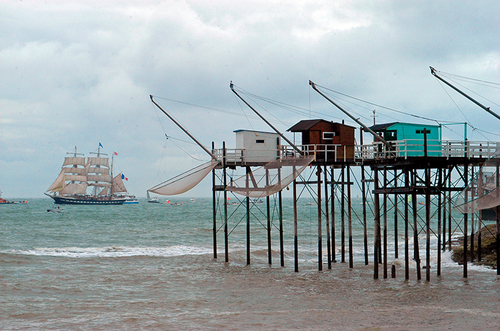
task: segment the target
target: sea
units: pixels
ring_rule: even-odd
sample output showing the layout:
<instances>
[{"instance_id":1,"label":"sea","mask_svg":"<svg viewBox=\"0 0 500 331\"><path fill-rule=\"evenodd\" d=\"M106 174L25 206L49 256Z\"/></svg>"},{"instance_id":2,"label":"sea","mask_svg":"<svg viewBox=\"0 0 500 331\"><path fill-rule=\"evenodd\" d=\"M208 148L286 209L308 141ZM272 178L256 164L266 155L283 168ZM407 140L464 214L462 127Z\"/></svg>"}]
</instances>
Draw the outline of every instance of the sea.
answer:
<instances>
[{"instance_id":1,"label":"sea","mask_svg":"<svg viewBox=\"0 0 500 331\"><path fill-rule=\"evenodd\" d=\"M280 225L276 199L271 199L270 209L271 239L271 261L269 261L267 204L255 200L250 209L250 261L247 260L247 218L244 204L228 204L228 263L225 252L223 203L216 201L216 259L214 255L213 202L211 198L182 198L160 199L158 204L148 203L146 199L139 199L139 204L112 206L79 206L61 205L61 212L48 212L54 206L50 198L28 199L28 203L0 205L0 330L500 330L500 280L491 268L468 264L468 278L463 278L463 267L452 261L450 252L442 252L441 276L437 276L437 246L435 237L431 242L431 279L426 282L424 269L421 280L417 279L416 265L411 258L410 280L404 280L404 223L400 216L397 235L392 228L393 216L388 223L388 263L395 266L396 276L383 277L381 266L378 280L373 277L373 221L368 221L369 264L365 266L360 201L352 204L353 268L349 263L347 239L342 259L341 218L336 209L335 228L335 261L328 269L325 220L322 216L322 270L319 270L317 205L304 198L298 201L298 272L294 267L294 230L292 198L283 198L283 267L281 261L279 229ZM425 232L420 240L420 256L425 259ZM395 256L394 237L398 239L399 257ZM345 235L349 233L345 219Z\"/></svg>"}]
</instances>

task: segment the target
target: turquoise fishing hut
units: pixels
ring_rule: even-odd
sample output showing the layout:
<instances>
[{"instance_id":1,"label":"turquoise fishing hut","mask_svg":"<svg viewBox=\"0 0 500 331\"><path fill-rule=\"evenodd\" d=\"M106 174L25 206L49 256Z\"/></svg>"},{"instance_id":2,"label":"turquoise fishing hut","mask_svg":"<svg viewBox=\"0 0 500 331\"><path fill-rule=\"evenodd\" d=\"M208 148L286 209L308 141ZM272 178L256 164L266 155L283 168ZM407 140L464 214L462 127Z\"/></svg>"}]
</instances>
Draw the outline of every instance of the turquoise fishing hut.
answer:
<instances>
[{"instance_id":1,"label":"turquoise fishing hut","mask_svg":"<svg viewBox=\"0 0 500 331\"><path fill-rule=\"evenodd\" d=\"M441 156L441 127L438 125L419 124L409 123L393 122L391 123L371 125L370 129L377 133L388 142L393 144L393 148L399 157L412 156L424 156L424 134L426 134L427 146L427 156Z\"/></svg>"}]
</instances>

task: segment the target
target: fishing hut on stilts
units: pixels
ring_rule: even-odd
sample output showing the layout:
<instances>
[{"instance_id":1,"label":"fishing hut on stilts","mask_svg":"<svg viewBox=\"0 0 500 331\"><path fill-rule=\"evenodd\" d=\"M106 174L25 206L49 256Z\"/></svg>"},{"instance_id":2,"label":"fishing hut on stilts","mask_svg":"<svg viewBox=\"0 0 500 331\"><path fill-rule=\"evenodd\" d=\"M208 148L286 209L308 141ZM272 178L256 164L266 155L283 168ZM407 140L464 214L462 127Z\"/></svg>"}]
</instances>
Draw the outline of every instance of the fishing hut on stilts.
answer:
<instances>
[{"instance_id":1,"label":"fishing hut on stilts","mask_svg":"<svg viewBox=\"0 0 500 331\"><path fill-rule=\"evenodd\" d=\"M314 83L310 82L311 87L360 126L359 145L355 140L355 127L322 119L302 120L287 130L300 136L302 144L296 145L290 141L238 94L231 82L230 89L274 131L236 130L236 149L227 149L225 141L218 150L213 142L210 151L198 143L210 156L211 162L195 171L200 178L212 173L213 227L213 255L216 260L219 256L218 234L223 233L224 260L229 263L229 237L241 223L246 224L246 263L251 264L251 249L252 217L266 230L268 240L267 251L269 264L273 264L272 229L278 230L280 265L285 267L282 190L291 187L293 196L293 248L294 270L299 272L298 213L299 186L308 187L313 194L317 205L317 218L318 270L323 270L326 246L326 261L329 270L335 262L349 262L349 268L354 268L353 240L352 185L359 179L363 209L361 217L357 216L363 227L364 264L368 265L372 255L374 279L379 277L381 267L384 278L396 277L396 266L389 263L389 256L398 259L403 255L405 279L410 279L410 269L414 266L417 280L421 280L424 269L426 281L430 281L431 265L436 265L436 275L441 276L441 255L444 250L450 249L456 233L463 234L465 250L479 249L480 243L468 242L469 234L480 228L487 218L500 226L500 174L500 144L488 142L456 141L441 140L440 126L397 122L366 126L321 92ZM244 169L244 174L235 178L228 173L238 168ZM464 254L463 276L467 277L468 254ZM372 134L373 141L364 143L364 133ZM314 169L309 177L302 176L307 168ZM359 168L361 178L355 178L353 168ZM373 221L373 234L368 233L368 223ZM373 207L371 217L366 208L371 202ZM436 256L431 256L431 245L435 245ZM462 198L461 203L456 202L457 194ZM489 171L481 171L485 165ZM397 228L403 222L404 229ZM425 259L419 255L425 251ZM229 210L228 205L237 205Z\"/></svg>"}]
</instances>

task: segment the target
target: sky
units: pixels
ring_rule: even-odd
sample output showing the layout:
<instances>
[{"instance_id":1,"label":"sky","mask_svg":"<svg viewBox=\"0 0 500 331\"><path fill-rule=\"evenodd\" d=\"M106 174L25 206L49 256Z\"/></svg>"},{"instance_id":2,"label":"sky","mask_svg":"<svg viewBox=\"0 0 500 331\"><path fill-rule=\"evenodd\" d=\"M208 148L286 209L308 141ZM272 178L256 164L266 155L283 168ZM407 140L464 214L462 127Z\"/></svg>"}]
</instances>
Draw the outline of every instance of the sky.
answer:
<instances>
[{"instance_id":1,"label":"sky","mask_svg":"<svg viewBox=\"0 0 500 331\"><path fill-rule=\"evenodd\" d=\"M467 123L467 138L472 141L500 141L500 121L438 80L430 74L429 65L491 110L500 114L500 1L490 1L277 1L157 1L73 1L3 0L0 4L0 187L4 198L40 198L58 176L64 157L75 149L87 155L98 150L111 156L115 151L114 173L123 172L129 192L141 197L153 186L209 160L209 156L151 102L150 95L205 147L235 147L235 129L273 131L228 88L231 81L243 97L281 132L294 139L286 130L301 120L319 118L359 126L308 86L310 79L367 125L399 121L417 123ZM464 140L464 124L443 126L443 139ZM185 196L211 196L211 181L205 180Z\"/></svg>"}]
</instances>

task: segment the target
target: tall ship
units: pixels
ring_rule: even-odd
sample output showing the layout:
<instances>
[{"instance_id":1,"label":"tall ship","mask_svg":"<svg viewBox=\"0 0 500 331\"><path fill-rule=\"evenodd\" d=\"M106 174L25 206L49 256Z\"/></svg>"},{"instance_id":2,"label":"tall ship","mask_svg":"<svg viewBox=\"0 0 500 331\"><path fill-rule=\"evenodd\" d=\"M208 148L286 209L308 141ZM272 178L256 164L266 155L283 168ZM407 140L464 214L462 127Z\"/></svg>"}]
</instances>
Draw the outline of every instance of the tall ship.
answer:
<instances>
[{"instance_id":1,"label":"tall ship","mask_svg":"<svg viewBox=\"0 0 500 331\"><path fill-rule=\"evenodd\" d=\"M111 166L107 154L101 152L102 145L100 143L97 152L90 152L91 156L85 157L83 153L78 153L76 146L74 152L68 152L65 158L59 175L54 182L45 193L45 194L53 199L55 204L101 205L122 205L126 200L127 190L123 182L124 175L120 173L113 178L113 161L115 152L111 159Z\"/></svg>"}]
</instances>

